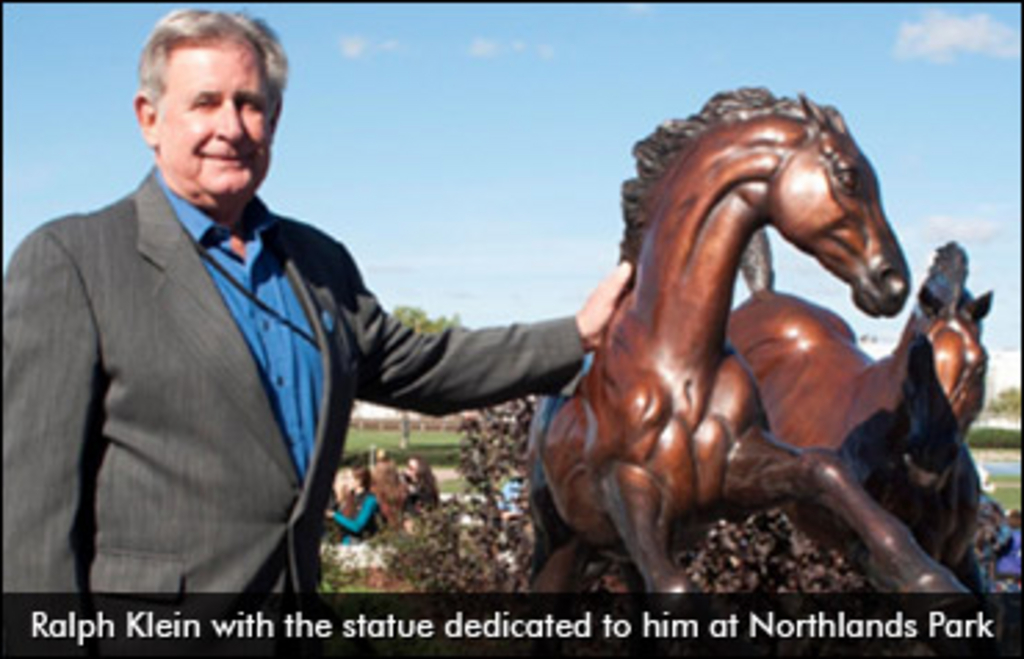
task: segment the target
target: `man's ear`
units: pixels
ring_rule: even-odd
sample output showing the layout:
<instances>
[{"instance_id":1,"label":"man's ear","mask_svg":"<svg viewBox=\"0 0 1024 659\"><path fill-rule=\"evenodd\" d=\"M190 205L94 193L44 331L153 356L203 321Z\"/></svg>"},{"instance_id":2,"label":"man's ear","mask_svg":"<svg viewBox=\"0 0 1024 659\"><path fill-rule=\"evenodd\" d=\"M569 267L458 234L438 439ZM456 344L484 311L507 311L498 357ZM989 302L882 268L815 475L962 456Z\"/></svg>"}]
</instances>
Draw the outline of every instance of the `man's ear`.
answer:
<instances>
[{"instance_id":1,"label":"man's ear","mask_svg":"<svg viewBox=\"0 0 1024 659\"><path fill-rule=\"evenodd\" d=\"M158 134L158 110L148 97L141 93L135 96L134 107L137 120L144 139L149 146L155 149L159 143Z\"/></svg>"}]
</instances>

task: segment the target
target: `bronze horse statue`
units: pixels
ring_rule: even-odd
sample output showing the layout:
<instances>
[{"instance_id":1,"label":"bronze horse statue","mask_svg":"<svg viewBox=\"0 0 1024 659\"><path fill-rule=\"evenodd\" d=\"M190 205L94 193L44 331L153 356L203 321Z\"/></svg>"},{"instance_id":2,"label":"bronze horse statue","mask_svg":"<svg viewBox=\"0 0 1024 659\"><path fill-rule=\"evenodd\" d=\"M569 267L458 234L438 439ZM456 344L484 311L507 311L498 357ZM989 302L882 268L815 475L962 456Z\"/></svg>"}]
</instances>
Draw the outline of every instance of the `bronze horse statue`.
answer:
<instances>
[{"instance_id":1,"label":"bronze horse statue","mask_svg":"<svg viewBox=\"0 0 1024 659\"><path fill-rule=\"evenodd\" d=\"M620 305L590 367L571 398L543 400L531 432L531 498L537 541L532 588L540 592L578 591L591 565L607 559L623 561L632 587L650 592L686 592L694 589L679 567L679 555L712 522L797 500L823 506L850 527L866 551L868 572L882 590L962 592L963 588L950 572L923 553L905 526L874 502L835 451L790 448L768 432L754 381L742 359L726 346L725 333L740 256L755 230L768 224L850 286L857 306L871 315L896 315L909 295L906 262L882 211L875 175L837 112L806 100L775 99L766 89L745 89L715 96L696 117L665 124L635 148L639 177L626 182L623 191L627 230L622 256L637 263L634 285Z\"/></svg>"},{"instance_id":2,"label":"bronze horse statue","mask_svg":"<svg viewBox=\"0 0 1024 659\"><path fill-rule=\"evenodd\" d=\"M852 329L836 314L804 300L773 291L770 249L763 232L757 233L744 256L743 273L753 296L733 312L728 325L728 339L752 369L771 428L789 443L801 447L823 447L840 450L872 497L909 526L921 546L935 559L952 569L959 579L977 594L985 589L973 547L979 503L979 478L964 440L968 428L983 407L987 354L981 342L981 321L990 309L992 292L975 299L966 287L967 257L961 246L951 242L938 250L914 310L893 353L876 362L858 348ZM827 542L843 537L843 531L821 514L798 505L787 512L806 533Z\"/></svg>"}]
</instances>

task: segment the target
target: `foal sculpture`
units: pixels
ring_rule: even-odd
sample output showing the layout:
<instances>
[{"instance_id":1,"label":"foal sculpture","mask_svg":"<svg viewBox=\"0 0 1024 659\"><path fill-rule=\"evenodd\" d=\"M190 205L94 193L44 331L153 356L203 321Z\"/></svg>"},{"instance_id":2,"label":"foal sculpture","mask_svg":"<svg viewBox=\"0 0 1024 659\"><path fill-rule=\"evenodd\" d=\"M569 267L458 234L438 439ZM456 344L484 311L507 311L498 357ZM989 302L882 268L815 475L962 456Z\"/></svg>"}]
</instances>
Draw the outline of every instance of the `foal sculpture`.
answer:
<instances>
[{"instance_id":1,"label":"foal sculpture","mask_svg":"<svg viewBox=\"0 0 1024 659\"><path fill-rule=\"evenodd\" d=\"M834 452L793 449L769 434L753 381L744 363L724 343L735 278L743 249L756 229L768 223L851 287L856 305L871 315L895 315L908 295L906 262L882 212L874 174L837 112L806 100L778 100L765 90L747 89L714 97L696 117L663 125L653 137L636 145L639 177L623 185L627 227L623 256L637 262L634 288L626 295L575 394L566 401L545 400L537 415L531 437L532 468L531 497L537 537L533 584L534 591L577 590L588 565L612 555L630 566L634 584L650 592L683 592L693 590L678 565L678 555L707 522L796 500L819 504L843 520L866 549L869 573L883 590L962 591L954 577L920 550L906 527L876 504Z\"/></svg>"},{"instance_id":2,"label":"foal sculpture","mask_svg":"<svg viewBox=\"0 0 1024 659\"><path fill-rule=\"evenodd\" d=\"M838 448L871 495L910 527L920 545L935 559L950 567L959 579L974 592L981 593L984 586L973 548L979 502L979 478L964 439L967 430L983 405L987 355L980 341L982 320L990 309L992 292L975 299L966 287L967 255L960 246L952 242L939 249L900 340L893 353L876 362L859 349L852 330L838 315L799 298L773 291L772 263L767 238L759 231L744 256L743 273L753 295L730 316L728 339L752 369L772 430L795 446ZM835 540L844 534L829 519L797 506L789 511L795 522L818 540ZM922 342L930 346L923 362Z\"/></svg>"}]
</instances>

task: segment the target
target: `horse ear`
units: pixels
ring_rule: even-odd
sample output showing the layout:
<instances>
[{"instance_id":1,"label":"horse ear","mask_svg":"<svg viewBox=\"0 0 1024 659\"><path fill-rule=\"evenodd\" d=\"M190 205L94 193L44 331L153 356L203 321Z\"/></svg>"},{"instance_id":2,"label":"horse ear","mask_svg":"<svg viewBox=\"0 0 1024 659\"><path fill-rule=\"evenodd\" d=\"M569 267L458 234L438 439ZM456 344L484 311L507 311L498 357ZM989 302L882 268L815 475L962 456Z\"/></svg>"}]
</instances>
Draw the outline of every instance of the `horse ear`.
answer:
<instances>
[{"instance_id":1,"label":"horse ear","mask_svg":"<svg viewBox=\"0 0 1024 659\"><path fill-rule=\"evenodd\" d=\"M836 132L846 135L850 133L841 114L838 111L828 112L829 123Z\"/></svg>"},{"instance_id":2,"label":"horse ear","mask_svg":"<svg viewBox=\"0 0 1024 659\"><path fill-rule=\"evenodd\" d=\"M929 319L934 318L939 316L943 307L943 303L933 292L929 286L925 285L920 290L918 294L918 299L919 305Z\"/></svg>"},{"instance_id":3,"label":"horse ear","mask_svg":"<svg viewBox=\"0 0 1024 659\"><path fill-rule=\"evenodd\" d=\"M975 323L979 322L988 315L991 307L994 292L990 291L980 297L972 301L967 305L966 310Z\"/></svg>"},{"instance_id":4,"label":"horse ear","mask_svg":"<svg viewBox=\"0 0 1024 659\"><path fill-rule=\"evenodd\" d=\"M807 119L818 124L823 124L825 120L821 115L821 108L816 105L813 101L802 93L800 95L800 106L804 108L804 113L807 117Z\"/></svg>"},{"instance_id":5,"label":"horse ear","mask_svg":"<svg viewBox=\"0 0 1024 659\"><path fill-rule=\"evenodd\" d=\"M831 124L828 118L820 107L808 98L803 93L799 93L799 99L805 114L810 120L822 127L829 128Z\"/></svg>"}]
</instances>

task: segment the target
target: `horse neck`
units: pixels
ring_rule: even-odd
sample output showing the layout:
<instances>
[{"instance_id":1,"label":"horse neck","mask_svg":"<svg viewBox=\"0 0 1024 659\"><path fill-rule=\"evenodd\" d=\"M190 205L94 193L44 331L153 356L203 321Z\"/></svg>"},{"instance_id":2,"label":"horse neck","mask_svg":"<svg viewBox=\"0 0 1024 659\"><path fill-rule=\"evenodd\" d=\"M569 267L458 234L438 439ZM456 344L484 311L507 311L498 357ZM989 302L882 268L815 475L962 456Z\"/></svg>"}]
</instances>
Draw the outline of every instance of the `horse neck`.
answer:
<instances>
[{"instance_id":1,"label":"horse neck","mask_svg":"<svg viewBox=\"0 0 1024 659\"><path fill-rule=\"evenodd\" d=\"M651 209L654 218L641 253L634 308L659 354L669 354L676 364L693 364L704 358L718 360L725 340L725 329L742 252L754 231L760 226L763 213L753 198L765 196L742 194L768 179L781 160L779 144L766 144L745 149L709 149L698 145L681 160L654 192L663 200Z\"/></svg>"}]
</instances>

